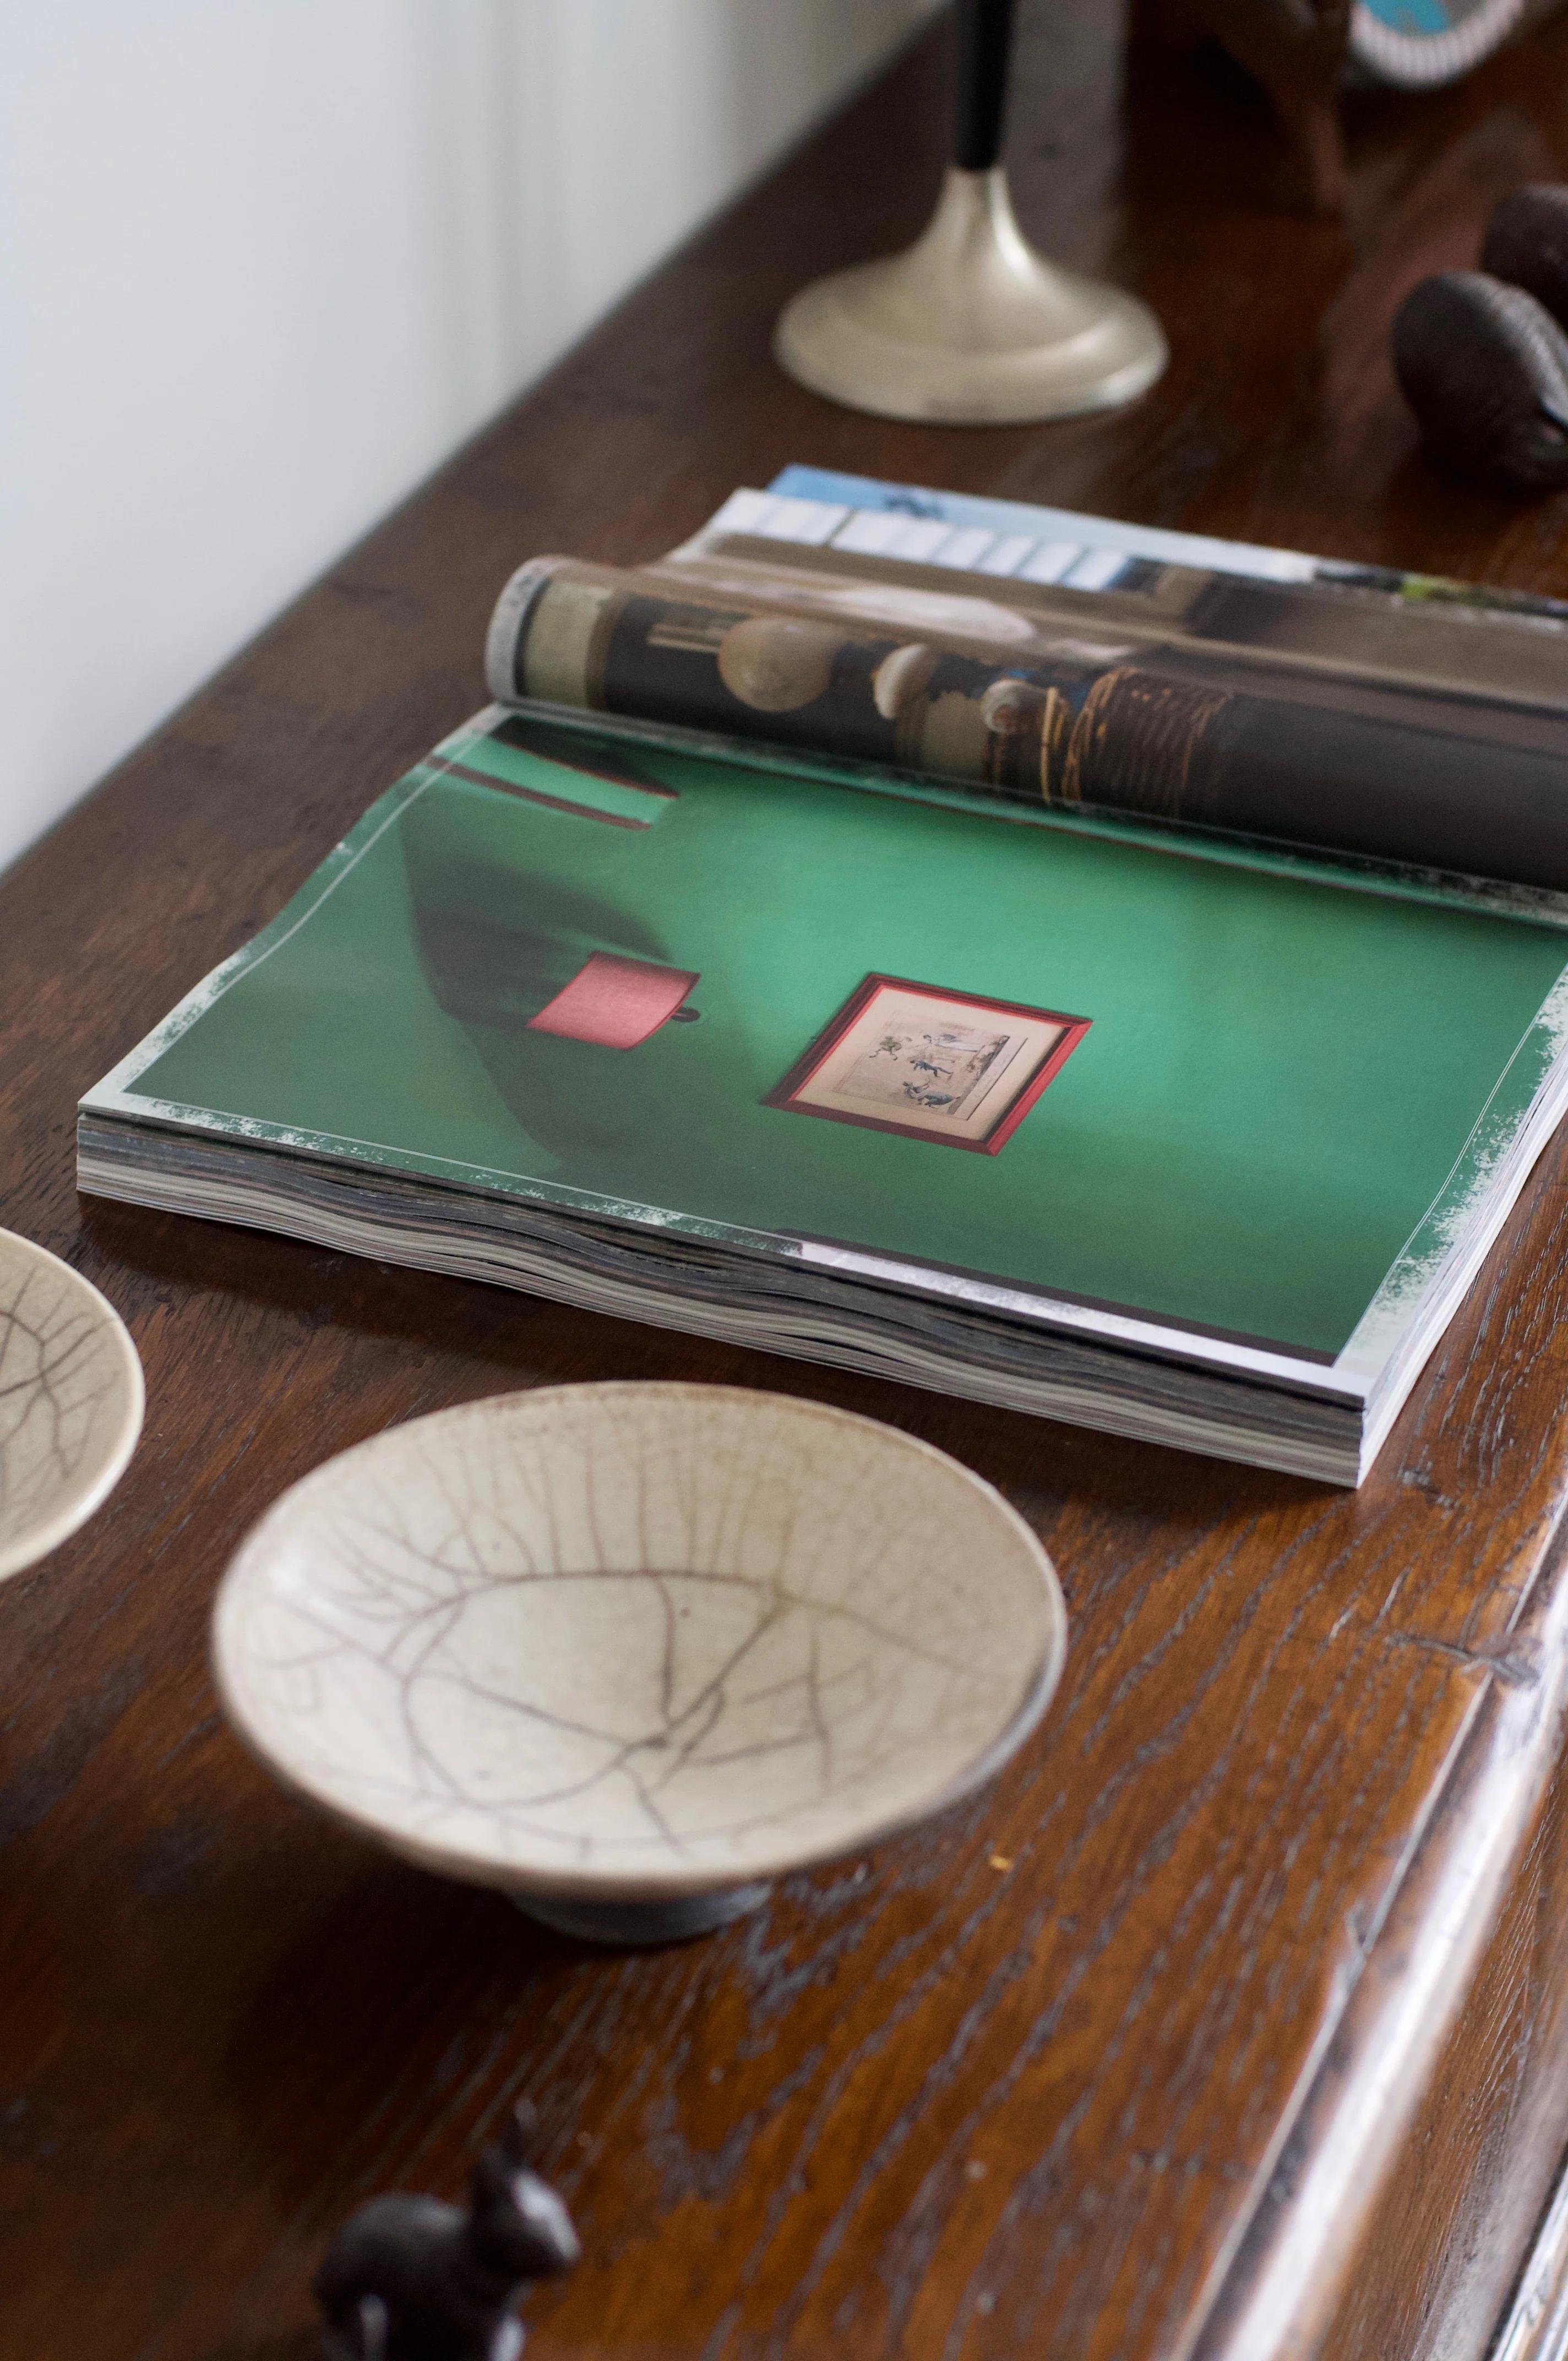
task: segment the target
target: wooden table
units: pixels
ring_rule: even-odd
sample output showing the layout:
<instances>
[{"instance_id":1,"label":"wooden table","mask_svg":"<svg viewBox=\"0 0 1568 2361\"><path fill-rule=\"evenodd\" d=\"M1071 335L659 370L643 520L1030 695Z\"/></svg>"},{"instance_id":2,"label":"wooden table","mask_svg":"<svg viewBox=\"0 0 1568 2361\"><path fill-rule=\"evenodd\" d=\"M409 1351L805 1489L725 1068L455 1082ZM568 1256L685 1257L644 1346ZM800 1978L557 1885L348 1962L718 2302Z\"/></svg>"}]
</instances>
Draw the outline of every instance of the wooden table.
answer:
<instances>
[{"instance_id":1,"label":"wooden table","mask_svg":"<svg viewBox=\"0 0 1568 2361\"><path fill-rule=\"evenodd\" d=\"M72 1103L194 980L268 919L377 792L481 698L478 652L489 601L514 560L553 547L623 560L655 552L791 457L1568 593L1568 498L1514 509L1442 487L1420 465L1385 357L1389 312L1420 271L1472 260L1485 213L1517 181L1568 173L1568 20L1436 97L1365 102L1353 121L1349 226L1293 219L1271 200L1277 144L1260 101L1220 64L1138 61L1124 103L1113 38L1088 9L1030 18L1013 140L1021 212L1058 255L1135 285L1170 329L1170 375L1129 412L1036 432L883 426L785 384L766 357L776 307L806 275L912 235L930 202L941 134L942 31L641 291L543 385L345 562L49 838L0 891L0 1218L62 1252L126 1313L148 1367L146 1439L113 1505L42 1570L0 1594L7 1696L0 1770L0 2351L34 2361L300 2361L313 2350L307 2281L325 2235L348 2206L389 2184L456 2191L478 2138L525 2092L587 2242L584 2266L530 2302L535 2356L1217 2361L1479 2356L1536 2246L1508 2361L1564 2349L1526 2317L1553 2284L1556 2235L1536 2236L1568 2136L1568 1881L1558 1738L1568 1659L1563 1552L1568 1145L1550 1151L1365 1488L1354 1497L201 1224L79 1201L72 1185ZM541 1380L695 1374L852 1403L957 1452L1031 1516L1061 1568L1074 1629L1066 1682L1044 1729L990 1794L860 1867L790 1881L762 1916L684 1950L600 1956L543 1933L502 1901L399 1867L287 1801L241 1753L217 1716L203 1653L212 1585L241 1533L282 1488L329 1454L411 1413Z\"/></svg>"}]
</instances>

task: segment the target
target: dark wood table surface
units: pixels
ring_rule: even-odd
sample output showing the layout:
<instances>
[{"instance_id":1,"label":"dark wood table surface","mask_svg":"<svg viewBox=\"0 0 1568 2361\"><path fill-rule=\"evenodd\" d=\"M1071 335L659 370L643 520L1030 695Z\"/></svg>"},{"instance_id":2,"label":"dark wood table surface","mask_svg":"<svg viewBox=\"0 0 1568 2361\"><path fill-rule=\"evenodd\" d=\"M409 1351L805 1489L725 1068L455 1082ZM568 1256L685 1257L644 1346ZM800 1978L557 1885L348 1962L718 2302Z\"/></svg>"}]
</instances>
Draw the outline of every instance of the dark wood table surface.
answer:
<instances>
[{"instance_id":1,"label":"dark wood table surface","mask_svg":"<svg viewBox=\"0 0 1568 2361\"><path fill-rule=\"evenodd\" d=\"M930 203L942 147L945 28L641 290L531 396L346 559L82 806L0 888L0 1219L62 1253L126 1313L148 1369L146 1437L112 1505L44 1567L0 1592L0 2354L35 2361L302 2361L313 2349L308 2278L330 2226L368 2191L397 2184L455 2193L478 2139L525 2092L587 2246L576 2276L531 2298L532 2352L553 2356L911 2356L911 2361L1258 2361L1479 2356L1506 2309L1568 2140L1568 1949L1558 1735L1568 1656L1563 1553L1568 1147L1550 1150L1364 1490L1353 1496L231 1230L77 1199L72 1103L200 976L270 917L371 798L480 698L487 609L513 562L552 547L621 560L655 553L791 457L1568 593L1568 496L1516 508L1443 486L1420 463L1386 360L1389 313L1420 272L1472 261L1489 205L1517 181L1568 174L1568 20L1440 94L1355 102L1348 220L1305 222L1280 207L1284 158L1260 99L1223 63L1136 55L1124 82L1116 30L1091 7L1028 10L1012 148L1021 214L1057 255L1135 286L1169 327L1169 376L1128 412L1040 430L927 431L840 412L782 380L766 350L776 307L809 274L912 236ZM762 1916L685 1949L600 1955L543 1932L502 1901L401 1867L289 1801L241 1752L217 1715L204 1650L212 1588L240 1535L286 1483L386 1423L491 1391L566 1379L680 1374L805 1393L874 1413L951 1450L1003 1488L1052 1549L1073 1618L1070 1663L1047 1724L990 1793L863 1865L788 1881Z\"/></svg>"}]
</instances>

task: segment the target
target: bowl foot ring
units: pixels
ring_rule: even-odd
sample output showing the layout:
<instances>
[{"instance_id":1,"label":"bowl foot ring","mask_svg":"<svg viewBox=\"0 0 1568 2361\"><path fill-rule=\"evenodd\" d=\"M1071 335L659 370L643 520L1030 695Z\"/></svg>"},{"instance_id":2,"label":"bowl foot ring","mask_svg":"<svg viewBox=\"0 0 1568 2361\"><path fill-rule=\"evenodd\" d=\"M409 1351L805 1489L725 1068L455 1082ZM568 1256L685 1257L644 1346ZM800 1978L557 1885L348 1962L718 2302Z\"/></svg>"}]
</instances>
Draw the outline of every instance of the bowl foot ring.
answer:
<instances>
[{"instance_id":1,"label":"bowl foot ring","mask_svg":"<svg viewBox=\"0 0 1568 2361\"><path fill-rule=\"evenodd\" d=\"M759 1909L772 1894L771 1883L762 1882L667 1900L594 1903L564 1896L514 1897L520 1908L554 1931L589 1942L630 1948L648 1947L690 1940L711 1932Z\"/></svg>"}]
</instances>

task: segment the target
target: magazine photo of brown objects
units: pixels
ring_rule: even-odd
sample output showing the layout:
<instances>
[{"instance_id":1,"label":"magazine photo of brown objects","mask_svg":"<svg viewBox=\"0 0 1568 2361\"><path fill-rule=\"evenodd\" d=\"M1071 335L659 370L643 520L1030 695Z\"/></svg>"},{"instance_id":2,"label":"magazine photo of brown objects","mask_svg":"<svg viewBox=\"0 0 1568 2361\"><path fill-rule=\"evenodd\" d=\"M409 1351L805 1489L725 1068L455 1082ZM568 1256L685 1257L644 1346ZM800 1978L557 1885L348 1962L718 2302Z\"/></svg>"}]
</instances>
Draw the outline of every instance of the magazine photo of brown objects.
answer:
<instances>
[{"instance_id":1,"label":"magazine photo of brown objects","mask_svg":"<svg viewBox=\"0 0 1568 2361\"><path fill-rule=\"evenodd\" d=\"M707 581L703 562L628 573L568 559L543 558L515 577L492 634L490 676L496 694L808 751L972 786L1029 804L1088 808L1508 879L1556 891L1568 884L1568 802L1558 792L1563 685L1551 649L1525 631L1470 635L1466 674L1497 683L1491 695L1406 672L1397 629L1388 665L1375 668L1376 631L1357 659L1314 647L1310 627L1290 645L1273 641L1269 599L1204 598L1204 577L1156 567L1148 592L1058 610L913 587L854 599L835 578L818 578L814 551L801 553L801 572ZM1186 628L1170 609L1229 604L1228 638ZM887 622L842 614L846 602L883 607ZM1480 749L1487 764L1485 794L1475 784Z\"/></svg>"}]
</instances>

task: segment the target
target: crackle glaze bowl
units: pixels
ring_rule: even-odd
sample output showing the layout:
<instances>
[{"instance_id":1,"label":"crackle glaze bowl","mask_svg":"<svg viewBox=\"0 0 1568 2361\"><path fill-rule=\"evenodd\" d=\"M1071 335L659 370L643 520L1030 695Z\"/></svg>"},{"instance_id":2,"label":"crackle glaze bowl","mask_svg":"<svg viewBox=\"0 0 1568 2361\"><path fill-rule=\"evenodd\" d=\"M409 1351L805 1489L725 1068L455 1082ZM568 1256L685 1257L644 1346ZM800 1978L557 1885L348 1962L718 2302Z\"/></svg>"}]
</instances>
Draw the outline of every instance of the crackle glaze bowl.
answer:
<instances>
[{"instance_id":1,"label":"crackle glaze bowl","mask_svg":"<svg viewBox=\"0 0 1568 2361\"><path fill-rule=\"evenodd\" d=\"M117 1314L99 1291L52 1253L13 1233L0 1230L0 1579L21 1573L64 1542L104 1500L128 1463L140 1433L145 1400L141 1365L134 1344Z\"/></svg>"},{"instance_id":2,"label":"crackle glaze bowl","mask_svg":"<svg viewBox=\"0 0 1568 2361\"><path fill-rule=\"evenodd\" d=\"M491 1398L391 1429L322 1466L280 1499L247 1537L223 1581L214 1618L215 1676L236 1729L277 1776L319 1807L423 1867L499 1888L551 1926L594 1939L640 1943L696 1935L757 1905L778 1875L853 1851L940 1810L992 1774L1038 1721L1060 1674L1067 1618L1052 1565L1027 1525L989 1485L933 1447L861 1416L762 1392L685 1383L599 1383Z\"/></svg>"}]
</instances>

